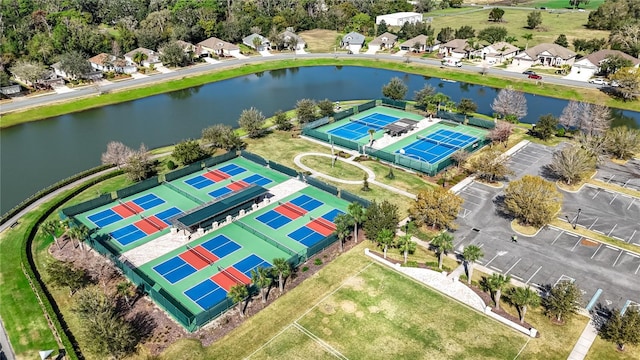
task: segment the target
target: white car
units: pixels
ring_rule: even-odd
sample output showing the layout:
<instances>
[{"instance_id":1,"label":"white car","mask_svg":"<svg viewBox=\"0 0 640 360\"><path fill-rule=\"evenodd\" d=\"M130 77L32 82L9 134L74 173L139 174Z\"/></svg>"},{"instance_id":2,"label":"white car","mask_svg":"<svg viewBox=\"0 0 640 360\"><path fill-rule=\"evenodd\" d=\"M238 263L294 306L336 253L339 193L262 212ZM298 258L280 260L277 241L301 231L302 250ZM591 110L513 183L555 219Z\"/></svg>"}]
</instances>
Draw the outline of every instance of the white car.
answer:
<instances>
[{"instance_id":1,"label":"white car","mask_svg":"<svg viewBox=\"0 0 640 360\"><path fill-rule=\"evenodd\" d=\"M597 78L589 80L589 84L590 83L598 85L608 85L608 84L604 79L600 78Z\"/></svg>"}]
</instances>

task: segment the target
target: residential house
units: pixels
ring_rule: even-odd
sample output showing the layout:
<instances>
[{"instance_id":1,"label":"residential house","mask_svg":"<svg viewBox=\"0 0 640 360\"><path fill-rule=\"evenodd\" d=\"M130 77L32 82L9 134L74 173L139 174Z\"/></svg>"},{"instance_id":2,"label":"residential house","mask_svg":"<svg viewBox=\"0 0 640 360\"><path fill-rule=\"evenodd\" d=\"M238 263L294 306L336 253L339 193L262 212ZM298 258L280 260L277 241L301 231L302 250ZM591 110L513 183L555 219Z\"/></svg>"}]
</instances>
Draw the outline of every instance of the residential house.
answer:
<instances>
[{"instance_id":1,"label":"residential house","mask_svg":"<svg viewBox=\"0 0 640 360\"><path fill-rule=\"evenodd\" d=\"M294 33L292 28L288 28L279 35L282 37L284 48L289 48L292 50L303 50L306 46L306 42L301 37Z\"/></svg>"},{"instance_id":2,"label":"residential house","mask_svg":"<svg viewBox=\"0 0 640 360\"><path fill-rule=\"evenodd\" d=\"M540 64L544 66L552 66L559 67L563 65L572 65L574 62L576 57L576 53L566 48L554 43L543 43L528 49L514 57L514 61L520 66L529 64L528 65Z\"/></svg>"},{"instance_id":3,"label":"residential house","mask_svg":"<svg viewBox=\"0 0 640 360\"><path fill-rule=\"evenodd\" d=\"M156 66L161 66L162 64L159 58L159 54L152 50L141 47L133 50L129 52L124 55L124 59L126 60L129 65L139 65L145 67L150 67L151 65ZM137 52L138 53L144 54L146 58L141 60L139 64L135 61Z\"/></svg>"},{"instance_id":4,"label":"residential house","mask_svg":"<svg viewBox=\"0 0 640 360\"><path fill-rule=\"evenodd\" d=\"M197 47L194 45L188 42L181 40L176 40L176 43L183 49L184 53L188 54L192 54L195 53Z\"/></svg>"},{"instance_id":5,"label":"residential house","mask_svg":"<svg viewBox=\"0 0 640 360\"><path fill-rule=\"evenodd\" d=\"M397 36L392 34L388 32L385 32L371 41L368 46L370 51L374 51L387 50L393 48L395 45L397 40Z\"/></svg>"},{"instance_id":6,"label":"residential house","mask_svg":"<svg viewBox=\"0 0 640 360\"><path fill-rule=\"evenodd\" d=\"M21 86L18 84L11 84L13 85L3 86L5 87L0 87L0 93L7 96L17 94L21 92Z\"/></svg>"},{"instance_id":7,"label":"residential house","mask_svg":"<svg viewBox=\"0 0 640 360\"><path fill-rule=\"evenodd\" d=\"M402 26L406 23L415 23L423 21L423 16L421 13L411 12L400 12L396 13L388 14L376 16L376 24L380 24L383 20L386 25L393 26Z\"/></svg>"},{"instance_id":8,"label":"residential house","mask_svg":"<svg viewBox=\"0 0 640 360\"><path fill-rule=\"evenodd\" d=\"M468 56L473 49L469 44L467 39L455 39L443 44L441 44L439 48L439 53L446 57L451 57L461 59Z\"/></svg>"},{"instance_id":9,"label":"residential house","mask_svg":"<svg viewBox=\"0 0 640 360\"><path fill-rule=\"evenodd\" d=\"M242 39L243 44L258 51L264 51L269 49L271 45L269 40L261 35L256 33L254 33Z\"/></svg>"},{"instance_id":10,"label":"residential house","mask_svg":"<svg viewBox=\"0 0 640 360\"><path fill-rule=\"evenodd\" d=\"M506 42L496 42L496 43L486 46L478 51L480 57L484 60L490 63L494 63L498 64L503 62L508 59L515 57L518 53L520 51L518 47Z\"/></svg>"},{"instance_id":11,"label":"residential house","mask_svg":"<svg viewBox=\"0 0 640 360\"><path fill-rule=\"evenodd\" d=\"M359 33L355 32L351 32L343 36L341 43L341 47L346 49L352 53L357 54L364 45L365 43L365 36Z\"/></svg>"},{"instance_id":12,"label":"residential house","mask_svg":"<svg viewBox=\"0 0 640 360\"><path fill-rule=\"evenodd\" d=\"M417 52L424 52L422 51L432 52L439 49L440 45L440 41L436 39L430 38L425 35L419 35L406 41L399 46L401 50Z\"/></svg>"},{"instance_id":13,"label":"residential house","mask_svg":"<svg viewBox=\"0 0 640 360\"><path fill-rule=\"evenodd\" d=\"M137 72L137 66L128 64L124 59L117 59L114 55L103 53L101 53L89 59L88 60L91 65L93 69L104 72L111 72L127 74L131 74Z\"/></svg>"},{"instance_id":14,"label":"residential house","mask_svg":"<svg viewBox=\"0 0 640 360\"><path fill-rule=\"evenodd\" d=\"M230 43L214 37L209 38L197 44L198 48L197 53L201 55L205 55L228 56L236 56L240 54L240 48L236 45Z\"/></svg>"},{"instance_id":15,"label":"residential house","mask_svg":"<svg viewBox=\"0 0 640 360\"><path fill-rule=\"evenodd\" d=\"M66 73L61 67L61 62L57 62L51 65L51 67L55 75L62 78L66 80L77 80L79 77ZM100 71L92 70L85 73L80 76L81 79L95 81L100 79L103 77L103 73Z\"/></svg>"},{"instance_id":16,"label":"residential house","mask_svg":"<svg viewBox=\"0 0 640 360\"><path fill-rule=\"evenodd\" d=\"M612 56L617 56L631 61L633 67L638 67L640 63L640 60L623 52L616 50L610 50L606 49L595 52L584 57L574 63L572 68L572 72L580 72L585 78L589 78L601 72L601 65L607 61L607 57Z\"/></svg>"}]
</instances>

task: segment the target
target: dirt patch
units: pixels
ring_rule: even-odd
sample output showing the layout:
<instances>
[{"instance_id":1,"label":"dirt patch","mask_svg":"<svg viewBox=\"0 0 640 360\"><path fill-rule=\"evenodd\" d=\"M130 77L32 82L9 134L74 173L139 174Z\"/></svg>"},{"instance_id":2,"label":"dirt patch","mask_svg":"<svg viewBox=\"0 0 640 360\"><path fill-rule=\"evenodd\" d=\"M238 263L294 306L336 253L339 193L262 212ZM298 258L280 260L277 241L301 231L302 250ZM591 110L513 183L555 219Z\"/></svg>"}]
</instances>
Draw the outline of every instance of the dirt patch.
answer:
<instances>
[{"instance_id":1,"label":"dirt patch","mask_svg":"<svg viewBox=\"0 0 640 360\"><path fill-rule=\"evenodd\" d=\"M332 304L326 303L324 304L323 304L318 307L321 312L328 315L332 315L336 313L336 309L335 308Z\"/></svg>"},{"instance_id":2,"label":"dirt patch","mask_svg":"<svg viewBox=\"0 0 640 360\"><path fill-rule=\"evenodd\" d=\"M357 318L361 318L364 317L364 312L362 311L357 311L355 314Z\"/></svg>"},{"instance_id":3,"label":"dirt patch","mask_svg":"<svg viewBox=\"0 0 640 360\"><path fill-rule=\"evenodd\" d=\"M595 247L599 245L599 243L595 241L586 238L582 238L580 242L581 245L591 247Z\"/></svg>"},{"instance_id":4,"label":"dirt patch","mask_svg":"<svg viewBox=\"0 0 640 360\"><path fill-rule=\"evenodd\" d=\"M371 306L367 308L370 313L377 313L381 311L381 309L377 306Z\"/></svg>"},{"instance_id":5,"label":"dirt patch","mask_svg":"<svg viewBox=\"0 0 640 360\"><path fill-rule=\"evenodd\" d=\"M363 290L364 288L364 279L360 277L354 277L349 279L344 283L345 287L349 287L355 290Z\"/></svg>"},{"instance_id":6,"label":"dirt patch","mask_svg":"<svg viewBox=\"0 0 640 360\"><path fill-rule=\"evenodd\" d=\"M349 300L345 300L341 302L341 308L344 312L349 313L354 313L356 310L357 306L353 301Z\"/></svg>"}]
</instances>

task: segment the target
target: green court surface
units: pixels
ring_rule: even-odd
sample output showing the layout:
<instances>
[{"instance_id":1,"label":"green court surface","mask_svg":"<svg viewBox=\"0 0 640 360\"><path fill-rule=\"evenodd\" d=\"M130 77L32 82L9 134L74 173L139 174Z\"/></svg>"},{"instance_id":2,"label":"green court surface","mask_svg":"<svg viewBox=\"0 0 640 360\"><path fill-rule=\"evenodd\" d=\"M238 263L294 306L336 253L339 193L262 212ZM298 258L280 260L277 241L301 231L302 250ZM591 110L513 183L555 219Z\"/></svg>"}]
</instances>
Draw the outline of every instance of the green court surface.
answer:
<instances>
[{"instance_id":1,"label":"green court surface","mask_svg":"<svg viewBox=\"0 0 640 360\"><path fill-rule=\"evenodd\" d=\"M347 125L350 121L350 119L355 119L357 120L365 118L370 115L379 114L387 115L395 117L399 119L405 118L419 121L424 119L423 116L408 112L383 106L376 106L376 107L360 112L349 117L321 127L314 130L325 132ZM369 136L366 136L358 140L348 139L349 140L354 141L360 144L365 144L369 143ZM384 137L384 130L378 130L374 135L374 139L378 139Z\"/></svg>"},{"instance_id":2,"label":"green court surface","mask_svg":"<svg viewBox=\"0 0 640 360\"><path fill-rule=\"evenodd\" d=\"M439 130L446 130L453 131L475 137L479 139L484 139L488 132L485 130L475 127L468 126L460 124L456 124L442 121L434 124L414 134L396 142L382 149L384 152L394 153L400 149L408 146L417 140L416 135L423 136L437 132Z\"/></svg>"}]
</instances>

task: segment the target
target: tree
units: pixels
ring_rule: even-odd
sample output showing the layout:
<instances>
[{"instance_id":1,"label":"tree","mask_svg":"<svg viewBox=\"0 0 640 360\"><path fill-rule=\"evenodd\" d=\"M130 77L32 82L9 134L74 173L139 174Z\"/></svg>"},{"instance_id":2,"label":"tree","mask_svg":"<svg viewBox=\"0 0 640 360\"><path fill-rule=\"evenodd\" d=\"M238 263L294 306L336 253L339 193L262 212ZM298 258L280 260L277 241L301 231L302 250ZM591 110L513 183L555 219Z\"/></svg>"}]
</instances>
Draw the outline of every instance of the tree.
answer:
<instances>
[{"instance_id":1,"label":"tree","mask_svg":"<svg viewBox=\"0 0 640 360\"><path fill-rule=\"evenodd\" d=\"M280 293L283 293L284 289L284 283L286 279L291 273L292 269L290 264L283 258L274 258L273 261L273 267L272 269L273 273L277 275L278 279L279 289Z\"/></svg>"},{"instance_id":2,"label":"tree","mask_svg":"<svg viewBox=\"0 0 640 360\"><path fill-rule=\"evenodd\" d=\"M396 231L399 222L398 207L384 199L380 204L374 200L367 209L366 214L366 218L363 223L363 228L367 236L371 239L375 239L382 229L387 229L392 231Z\"/></svg>"},{"instance_id":3,"label":"tree","mask_svg":"<svg viewBox=\"0 0 640 360\"><path fill-rule=\"evenodd\" d=\"M441 42L441 43L445 43L454 39L455 39L455 30L451 27L443 27L437 35L437 40Z\"/></svg>"},{"instance_id":4,"label":"tree","mask_svg":"<svg viewBox=\"0 0 640 360\"><path fill-rule=\"evenodd\" d=\"M522 287L514 287L510 288L508 294L510 302L516 306L518 310L519 314L520 322L523 323L525 318L526 312L528 308L535 308L539 306L541 301L540 297L537 292L533 290L528 286L526 288Z\"/></svg>"},{"instance_id":5,"label":"tree","mask_svg":"<svg viewBox=\"0 0 640 360\"><path fill-rule=\"evenodd\" d=\"M118 295L123 297L127 306L131 308L132 304L132 300L136 293L135 289L130 282L126 281L122 281L117 284L116 291Z\"/></svg>"},{"instance_id":6,"label":"tree","mask_svg":"<svg viewBox=\"0 0 640 360\"><path fill-rule=\"evenodd\" d=\"M335 217L334 221L335 227L336 225L335 233L338 239L340 247L340 252L343 252L343 246L344 242L348 236L352 233L352 227L355 222L353 218L348 214L340 214Z\"/></svg>"},{"instance_id":7,"label":"tree","mask_svg":"<svg viewBox=\"0 0 640 360\"><path fill-rule=\"evenodd\" d=\"M274 115L274 123L276 127L278 130L287 131L291 130L293 127L293 125L290 120L288 115L284 112L280 110L278 110Z\"/></svg>"},{"instance_id":8,"label":"tree","mask_svg":"<svg viewBox=\"0 0 640 360\"><path fill-rule=\"evenodd\" d=\"M408 88L406 84L398 77L393 77L389 83L385 84L382 88L382 94L386 97L395 100L401 100L405 98Z\"/></svg>"},{"instance_id":9,"label":"tree","mask_svg":"<svg viewBox=\"0 0 640 360\"><path fill-rule=\"evenodd\" d=\"M132 181L140 181L145 179L151 175L154 171L153 166L153 161L149 157L146 147L142 144L138 151L134 151L127 161L126 166L125 164L124 169L128 176Z\"/></svg>"},{"instance_id":10,"label":"tree","mask_svg":"<svg viewBox=\"0 0 640 360\"><path fill-rule=\"evenodd\" d=\"M190 164L202 159L207 156L207 152L203 149L197 140L187 139L175 145L172 155L173 158L184 165Z\"/></svg>"},{"instance_id":11,"label":"tree","mask_svg":"<svg viewBox=\"0 0 640 360\"><path fill-rule=\"evenodd\" d=\"M208 143L215 147L224 149L229 150L242 147L244 143L231 127L227 125L217 124L210 127L206 128L202 130L202 138L203 142Z\"/></svg>"},{"instance_id":12,"label":"tree","mask_svg":"<svg viewBox=\"0 0 640 360\"><path fill-rule=\"evenodd\" d=\"M430 225L435 228L444 229L451 229L455 228L455 220L463 202L462 198L455 194L450 192L445 189L437 186L436 188L420 191L417 195L416 199L409 210L410 216L416 221L418 225Z\"/></svg>"},{"instance_id":13,"label":"tree","mask_svg":"<svg viewBox=\"0 0 640 360\"><path fill-rule=\"evenodd\" d=\"M551 114L541 115L535 126L535 132L536 136L545 141L551 138L552 135L556 133L558 124L559 122L557 118Z\"/></svg>"},{"instance_id":14,"label":"tree","mask_svg":"<svg viewBox=\"0 0 640 360\"><path fill-rule=\"evenodd\" d=\"M169 66L182 66L186 65L189 60L188 56L182 46L175 41L170 41L162 46L159 50L160 55L160 59L164 65Z\"/></svg>"},{"instance_id":15,"label":"tree","mask_svg":"<svg viewBox=\"0 0 640 360\"><path fill-rule=\"evenodd\" d=\"M256 138L262 136L266 119L260 111L253 107L249 108L251 109L246 109L241 112L240 117L238 121L240 127L245 130L250 138Z\"/></svg>"},{"instance_id":16,"label":"tree","mask_svg":"<svg viewBox=\"0 0 640 360\"><path fill-rule=\"evenodd\" d=\"M506 118L508 115L512 115L518 120L526 116L527 112L527 102L523 93L515 90L510 86L499 91L491 106L492 109L497 113Z\"/></svg>"},{"instance_id":17,"label":"tree","mask_svg":"<svg viewBox=\"0 0 640 360\"><path fill-rule=\"evenodd\" d=\"M470 245L463 249L463 257L466 267L468 279L468 284L471 284L471 282L473 271L473 264L484 256L484 254L481 248L475 245Z\"/></svg>"},{"instance_id":18,"label":"tree","mask_svg":"<svg viewBox=\"0 0 640 360\"><path fill-rule=\"evenodd\" d=\"M533 34L529 33L524 33L526 34L522 35L522 38L526 40L525 50L528 49L528 42L533 39Z\"/></svg>"},{"instance_id":19,"label":"tree","mask_svg":"<svg viewBox=\"0 0 640 360\"><path fill-rule=\"evenodd\" d=\"M611 75L616 73L619 69L627 67L633 67L631 60L622 57L618 55L608 55L604 60L600 62L600 72L607 76Z\"/></svg>"},{"instance_id":20,"label":"tree","mask_svg":"<svg viewBox=\"0 0 640 360\"><path fill-rule=\"evenodd\" d=\"M527 25L529 29L535 29L542 24L542 15L540 11L533 11L528 14L527 19Z\"/></svg>"},{"instance_id":21,"label":"tree","mask_svg":"<svg viewBox=\"0 0 640 360\"><path fill-rule=\"evenodd\" d=\"M72 51L64 54L60 56L60 69L66 73L70 78L76 79L84 77L88 73L92 72L92 68L89 62L85 58L82 54L76 51Z\"/></svg>"},{"instance_id":22,"label":"tree","mask_svg":"<svg viewBox=\"0 0 640 360\"><path fill-rule=\"evenodd\" d=\"M497 121L495 127L491 129L487 137L490 140L495 143L504 143L507 147L507 142L510 136L513 132L515 125L512 123L504 121Z\"/></svg>"},{"instance_id":23,"label":"tree","mask_svg":"<svg viewBox=\"0 0 640 360\"><path fill-rule=\"evenodd\" d=\"M134 151L122 143L116 141L112 141L107 144L107 148L106 152L102 154L101 159L102 164L110 164L115 165L119 169L124 165L132 154Z\"/></svg>"},{"instance_id":24,"label":"tree","mask_svg":"<svg viewBox=\"0 0 640 360\"><path fill-rule=\"evenodd\" d=\"M625 23L620 26L613 29L610 36L609 41L612 45L612 48L619 49L628 54L636 58L640 56L640 23L636 22L629 22Z\"/></svg>"},{"instance_id":25,"label":"tree","mask_svg":"<svg viewBox=\"0 0 640 360\"><path fill-rule=\"evenodd\" d=\"M379 36L383 34L388 31L388 27L385 21L383 19L378 25L377 27L376 36Z\"/></svg>"},{"instance_id":26,"label":"tree","mask_svg":"<svg viewBox=\"0 0 640 360\"><path fill-rule=\"evenodd\" d=\"M498 22L502 22L503 14L504 16L505 11L501 9L496 7L491 10L489 14L489 21Z\"/></svg>"},{"instance_id":27,"label":"tree","mask_svg":"<svg viewBox=\"0 0 640 360\"><path fill-rule=\"evenodd\" d=\"M615 343L620 351L624 351L626 344L638 345L640 342L640 311L633 308L627 308L622 316L617 309L613 309L610 316L599 330L599 334L603 340Z\"/></svg>"},{"instance_id":28,"label":"tree","mask_svg":"<svg viewBox=\"0 0 640 360\"><path fill-rule=\"evenodd\" d=\"M455 33L455 38L458 39L467 39L475 37L475 31L472 26L466 25L464 25L457 29Z\"/></svg>"},{"instance_id":29,"label":"tree","mask_svg":"<svg viewBox=\"0 0 640 360\"><path fill-rule=\"evenodd\" d=\"M85 239L89 236L90 232L89 228L86 225L82 224L81 225L75 226L69 229L68 234L69 238L77 240L78 246L84 248L83 243Z\"/></svg>"},{"instance_id":30,"label":"tree","mask_svg":"<svg viewBox=\"0 0 640 360\"><path fill-rule=\"evenodd\" d=\"M569 0L569 4L575 9L579 8L580 4L583 3L586 5L587 4L591 1L589 0Z\"/></svg>"},{"instance_id":31,"label":"tree","mask_svg":"<svg viewBox=\"0 0 640 360\"><path fill-rule=\"evenodd\" d=\"M580 128L583 132L592 135L603 135L610 127L612 119L610 110L607 106L599 104L584 104L582 108Z\"/></svg>"},{"instance_id":32,"label":"tree","mask_svg":"<svg viewBox=\"0 0 640 360\"><path fill-rule=\"evenodd\" d=\"M148 57L149 56L145 53L138 51L134 54L133 58L133 61L139 65L141 65L143 61L147 59Z\"/></svg>"},{"instance_id":33,"label":"tree","mask_svg":"<svg viewBox=\"0 0 640 360\"><path fill-rule=\"evenodd\" d=\"M497 273L493 273L490 277L486 278L485 283L489 291L492 295L494 302L496 306L496 309L500 309L500 300L502 292L506 286L510 283L511 276Z\"/></svg>"},{"instance_id":34,"label":"tree","mask_svg":"<svg viewBox=\"0 0 640 360\"><path fill-rule=\"evenodd\" d=\"M580 115L582 111L581 106L582 103L575 101L570 101L567 105L563 110L561 115L559 118L559 122L565 129L569 130L579 128L580 122Z\"/></svg>"},{"instance_id":35,"label":"tree","mask_svg":"<svg viewBox=\"0 0 640 360\"><path fill-rule=\"evenodd\" d=\"M414 253L416 249L416 243L411 239L411 235L407 232L405 235L398 238L397 244L398 248L403 254L404 260L404 264L406 264L408 259L408 254L410 253Z\"/></svg>"},{"instance_id":36,"label":"tree","mask_svg":"<svg viewBox=\"0 0 640 360\"><path fill-rule=\"evenodd\" d=\"M9 70L15 77L33 84L37 83L39 81L44 79L48 76L49 72L45 66L39 63L26 60L18 60Z\"/></svg>"},{"instance_id":37,"label":"tree","mask_svg":"<svg viewBox=\"0 0 640 360\"><path fill-rule=\"evenodd\" d=\"M308 99L302 99L297 101L296 108L296 114L299 124L304 124L312 121L316 119L316 104L314 100Z\"/></svg>"},{"instance_id":38,"label":"tree","mask_svg":"<svg viewBox=\"0 0 640 360\"><path fill-rule=\"evenodd\" d=\"M417 105L423 106L425 107L433 101L433 98L435 94L435 88L429 84L425 84L422 89L419 90L414 93L414 99Z\"/></svg>"},{"instance_id":39,"label":"tree","mask_svg":"<svg viewBox=\"0 0 640 360\"><path fill-rule=\"evenodd\" d=\"M569 46L568 39L567 41L566 35L562 34L560 34L556 39L554 42L554 43L563 47L568 48Z\"/></svg>"},{"instance_id":40,"label":"tree","mask_svg":"<svg viewBox=\"0 0 640 360\"><path fill-rule=\"evenodd\" d=\"M479 31L477 38L485 41L492 44L497 42L504 41L508 33L507 28L500 26L491 26L486 28Z\"/></svg>"},{"instance_id":41,"label":"tree","mask_svg":"<svg viewBox=\"0 0 640 360\"><path fill-rule=\"evenodd\" d=\"M501 179L512 173L505 163L501 156L503 155L499 150L492 148L485 150L472 159L468 163L468 168L471 172L475 173L477 178L483 180L491 182Z\"/></svg>"},{"instance_id":42,"label":"tree","mask_svg":"<svg viewBox=\"0 0 640 360\"><path fill-rule=\"evenodd\" d=\"M367 192L371 190L370 189L368 181L368 175L365 173L363 177L363 181L361 191ZM373 138L373 137L371 133L374 130L370 129L369 131L371 138L372 140Z\"/></svg>"},{"instance_id":43,"label":"tree","mask_svg":"<svg viewBox=\"0 0 640 360\"><path fill-rule=\"evenodd\" d=\"M585 150L592 158L594 158L597 164L602 163L605 159L607 151L609 144L608 145L609 138L605 136L599 135L593 135L580 132L574 138L581 148Z\"/></svg>"},{"instance_id":44,"label":"tree","mask_svg":"<svg viewBox=\"0 0 640 360\"><path fill-rule=\"evenodd\" d=\"M415 10L416 12L423 13L429 12L435 9L436 8L436 4L435 0L419 0L414 3Z\"/></svg>"},{"instance_id":45,"label":"tree","mask_svg":"<svg viewBox=\"0 0 640 360\"><path fill-rule=\"evenodd\" d=\"M622 98L626 100L631 100L635 99L640 92L640 69L638 68L625 67L620 69L614 74L610 76L610 79L616 82L619 86L615 88L617 94Z\"/></svg>"},{"instance_id":46,"label":"tree","mask_svg":"<svg viewBox=\"0 0 640 360\"><path fill-rule=\"evenodd\" d=\"M555 284L551 289L548 295L541 301L547 315L551 317L555 317L556 322L563 322L563 317L565 318L572 314L577 313L580 306L578 301L581 299L581 293L579 288L573 282L567 281L563 281Z\"/></svg>"},{"instance_id":47,"label":"tree","mask_svg":"<svg viewBox=\"0 0 640 360\"><path fill-rule=\"evenodd\" d=\"M458 112L464 115L475 112L477 109L477 104L471 99L466 98L462 98L458 104L457 107Z\"/></svg>"},{"instance_id":48,"label":"tree","mask_svg":"<svg viewBox=\"0 0 640 360\"><path fill-rule=\"evenodd\" d=\"M258 287L261 295L262 303L266 303L267 299L267 295L271 286L273 282L273 278L272 278L270 269L263 267L259 267L251 270L251 275L252 283Z\"/></svg>"},{"instance_id":49,"label":"tree","mask_svg":"<svg viewBox=\"0 0 640 360\"><path fill-rule=\"evenodd\" d=\"M460 149L456 151L451 155L451 159L456 163L457 168L459 168L465 164L468 159L470 155L470 153L462 149Z\"/></svg>"},{"instance_id":50,"label":"tree","mask_svg":"<svg viewBox=\"0 0 640 360\"><path fill-rule=\"evenodd\" d=\"M334 104L331 100L327 99L326 99L319 101L317 105L320 111L320 116L323 117L328 117L333 116L335 112L334 109Z\"/></svg>"},{"instance_id":51,"label":"tree","mask_svg":"<svg viewBox=\"0 0 640 360\"><path fill-rule=\"evenodd\" d=\"M375 240L378 245L379 246L383 247L383 256L386 260L387 251L389 246L393 244L395 237L395 233L393 230L384 228L380 230L380 231L377 235Z\"/></svg>"},{"instance_id":52,"label":"tree","mask_svg":"<svg viewBox=\"0 0 640 360\"><path fill-rule=\"evenodd\" d=\"M453 236L445 230L441 232L432 239L430 245L436 249L436 253L438 258L438 268L442 271L443 256L453 249Z\"/></svg>"},{"instance_id":53,"label":"tree","mask_svg":"<svg viewBox=\"0 0 640 360\"><path fill-rule=\"evenodd\" d=\"M357 202L353 202L347 206L347 211L353 220L354 232L354 243L357 243L358 237L358 227L362 225L365 220L366 220L367 216L361 204Z\"/></svg>"},{"instance_id":54,"label":"tree","mask_svg":"<svg viewBox=\"0 0 640 360\"><path fill-rule=\"evenodd\" d=\"M69 296L72 296L75 292L83 287L87 284L87 277L84 270L76 268L69 263L59 261L55 261L47 267L47 273L52 284L57 287L69 287Z\"/></svg>"},{"instance_id":55,"label":"tree","mask_svg":"<svg viewBox=\"0 0 640 360\"><path fill-rule=\"evenodd\" d=\"M619 159L624 160L628 160L634 157L636 153L640 153L640 130L636 129L631 129L625 126L611 128L606 134L607 142L606 140L607 147L607 151Z\"/></svg>"},{"instance_id":56,"label":"tree","mask_svg":"<svg viewBox=\"0 0 640 360\"><path fill-rule=\"evenodd\" d=\"M61 247L59 243L58 244L58 239L57 235L60 229L60 224L57 220L51 219L50 219L41 223L39 227L39 231L44 234L52 236L54 241L58 247L58 249L61 249Z\"/></svg>"},{"instance_id":57,"label":"tree","mask_svg":"<svg viewBox=\"0 0 640 360\"><path fill-rule=\"evenodd\" d=\"M595 172L596 160L589 152L578 146L568 146L553 153L552 162L549 166L550 170L569 185L580 181L585 177Z\"/></svg>"},{"instance_id":58,"label":"tree","mask_svg":"<svg viewBox=\"0 0 640 360\"><path fill-rule=\"evenodd\" d=\"M557 189L554 183L547 181L538 176L524 175L521 179L511 181L505 190L505 197L504 202L505 208L515 216L521 224L540 227L552 221L556 213L560 210L560 206L562 202L562 196Z\"/></svg>"},{"instance_id":59,"label":"tree","mask_svg":"<svg viewBox=\"0 0 640 360\"><path fill-rule=\"evenodd\" d=\"M245 309L244 304L244 300L248 298L249 294L247 286L243 284L236 284L232 286L227 294L227 296L233 303L237 305L238 311L240 317L244 317L244 311Z\"/></svg>"}]
</instances>

